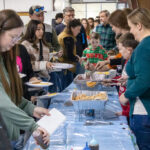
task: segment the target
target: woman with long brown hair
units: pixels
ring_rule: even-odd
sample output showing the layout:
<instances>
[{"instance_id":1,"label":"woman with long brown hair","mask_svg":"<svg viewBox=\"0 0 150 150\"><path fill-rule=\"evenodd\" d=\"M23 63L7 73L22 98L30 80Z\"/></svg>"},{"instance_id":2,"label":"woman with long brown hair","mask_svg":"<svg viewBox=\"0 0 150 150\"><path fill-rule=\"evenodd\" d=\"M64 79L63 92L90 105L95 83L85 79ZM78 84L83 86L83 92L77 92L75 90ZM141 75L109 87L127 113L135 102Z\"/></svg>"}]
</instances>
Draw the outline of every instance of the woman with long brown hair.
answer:
<instances>
[{"instance_id":1,"label":"woman with long brown hair","mask_svg":"<svg viewBox=\"0 0 150 150\"><path fill-rule=\"evenodd\" d=\"M48 110L43 108L37 107L36 107L27 100L22 97L23 94L21 81L18 74L16 64L16 50L14 49L14 45L16 44L19 39L23 29L23 23L19 16L12 10L4 10L0 11L0 112L6 126L9 138L13 141L17 140L19 136L20 130L27 130L32 132L35 130L40 130L44 133L43 136L43 140L47 143L49 143L49 135L47 131L38 126L35 122L33 118L32 118L28 116L33 116L37 118L39 118L44 115L44 114L49 115Z\"/></svg>"},{"instance_id":2,"label":"woman with long brown hair","mask_svg":"<svg viewBox=\"0 0 150 150\"><path fill-rule=\"evenodd\" d=\"M45 81L49 81L53 83L54 84L50 87L48 89L49 92L58 92L57 89L58 85L57 84L57 76L56 72L50 72L52 68L52 64L53 63L49 62L50 56L50 43L47 43L45 39L45 25L41 22L38 20L30 20L30 22L28 24L26 32L21 41L21 44L25 47L27 51L30 56L32 66L33 70L38 77ZM45 99L38 99L37 101L37 105L45 108L49 108L50 103L51 99L49 98Z\"/></svg>"},{"instance_id":3,"label":"woman with long brown hair","mask_svg":"<svg viewBox=\"0 0 150 150\"><path fill-rule=\"evenodd\" d=\"M77 40L76 38L77 36L80 32L81 27L81 23L80 20L76 19L73 19L75 20L70 21L67 26L64 30L58 37L58 39L59 43L63 50L63 55L60 59L60 61L66 63L70 63L74 65L74 68L69 69L64 77L64 79L66 79L65 83L64 83L66 88L73 80L73 77L78 69L77 70L77 66L78 60L76 56L77 54L76 44Z\"/></svg>"},{"instance_id":4,"label":"woman with long brown hair","mask_svg":"<svg viewBox=\"0 0 150 150\"><path fill-rule=\"evenodd\" d=\"M90 38L90 26L88 20L86 18L82 18L84 19L81 19L81 22L84 28L86 33L87 39L88 41Z\"/></svg>"},{"instance_id":5,"label":"woman with long brown hair","mask_svg":"<svg viewBox=\"0 0 150 150\"><path fill-rule=\"evenodd\" d=\"M30 56L32 65L34 71L41 71L37 74L42 77L47 77L49 76L47 71L51 69L52 67L50 62L49 61L49 57L50 47L49 43L47 43L44 37L45 29L45 27L43 23L37 20L31 20L28 24L27 30L21 41L22 41L21 44L24 45L28 52Z\"/></svg>"},{"instance_id":6,"label":"woman with long brown hair","mask_svg":"<svg viewBox=\"0 0 150 150\"><path fill-rule=\"evenodd\" d=\"M88 17L88 21L90 28L90 30L93 31L94 27L94 18L90 17L89 19Z\"/></svg>"},{"instance_id":7,"label":"woman with long brown hair","mask_svg":"<svg viewBox=\"0 0 150 150\"><path fill-rule=\"evenodd\" d=\"M112 13L111 14L108 20L109 24L111 25L112 29L116 34L116 35L120 34L124 34L130 31L128 30L130 29L128 25L127 18L125 12L123 10L119 10L119 9L117 10Z\"/></svg>"}]
</instances>

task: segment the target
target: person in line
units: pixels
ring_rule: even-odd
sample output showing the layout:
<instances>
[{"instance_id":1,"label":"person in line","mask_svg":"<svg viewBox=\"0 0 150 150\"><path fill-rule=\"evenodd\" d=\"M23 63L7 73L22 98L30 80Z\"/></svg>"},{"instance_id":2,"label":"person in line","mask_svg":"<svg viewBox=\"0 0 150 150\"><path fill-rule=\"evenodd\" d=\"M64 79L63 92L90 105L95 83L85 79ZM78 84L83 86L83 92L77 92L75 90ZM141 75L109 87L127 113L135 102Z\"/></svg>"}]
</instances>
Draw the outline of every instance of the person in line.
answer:
<instances>
[{"instance_id":1,"label":"person in line","mask_svg":"<svg viewBox=\"0 0 150 150\"><path fill-rule=\"evenodd\" d=\"M47 90L46 92L43 88L41 88L37 90L31 90L31 87L30 87L24 83L29 82L41 82L40 78L35 74L32 68L31 60L29 55L25 47L18 42L15 46L16 53L17 55L16 59L17 69L19 73L19 75L22 74L26 75L23 77L20 76L22 80L23 92L23 96L27 99L31 101L31 102L35 104L37 99L36 97L39 96L47 94ZM27 132L25 132L21 130L20 132L20 136L18 142L17 140L16 147L15 145L16 150L21 149L24 147L27 141L31 135L33 133ZM36 94L36 96L32 96Z\"/></svg>"},{"instance_id":2,"label":"person in line","mask_svg":"<svg viewBox=\"0 0 150 150\"><path fill-rule=\"evenodd\" d=\"M45 10L44 12L44 7L40 6L31 6L29 10L29 12L31 20L37 20L43 23L45 27L45 32L44 34L46 42L49 43L50 47L50 49L49 47L50 52L58 52L56 56L59 57L61 54L62 56L62 51L58 42L57 34L56 33L54 29L48 24L44 23L44 16ZM53 92L59 92L63 90L64 89L62 85L61 87L61 80L57 79L60 78L61 78L61 77L63 73L64 72L58 71L60 72L55 72L51 73L51 81L55 82L55 85L57 86L53 86L49 87L52 93ZM58 86L56 84L57 82ZM57 87L59 88L56 88Z\"/></svg>"},{"instance_id":3,"label":"person in line","mask_svg":"<svg viewBox=\"0 0 150 150\"><path fill-rule=\"evenodd\" d=\"M52 65L50 61L49 63L49 51L50 47L49 43L47 43L44 36L45 28L44 24L41 22L37 20L31 20L29 23L25 34L21 40L21 44L25 47L29 54L31 59L31 61L32 67L35 73L36 71L38 75L42 78L49 78L48 71L52 69Z\"/></svg>"},{"instance_id":4,"label":"person in line","mask_svg":"<svg viewBox=\"0 0 150 150\"><path fill-rule=\"evenodd\" d=\"M94 25L95 29L100 23L100 20L99 19L95 19L94 21Z\"/></svg>"},{"instance_id":5,"label":"person in line","mask_svg":"<svg viewBox=\"0 0 150 150\"><path fill-rule=\"evenodd\" d=\"M98 61L102 61L107 59L108 57L106 50L101 46L103 45L99 45L100 39L100 37L98 33L92 33L90 36L90 44L83 52L82 58L81 59L81 63L84 65L85 69L90 70L94 70L96 65ZM83 58L83 62L82 60Z\"/></svg>"},{"instance_id":6,"label":"person in line","mask_svg":"<svg viewBox=\"0 0 150 150\"><path fill-rule=\"evenodd\" d=\"M66 7L63 11L64 16L64 20L62 24L61 24L56 27L56 32L58 36L61 32L62 32L69 22L73 20L75 16L75 10L71 7ZM81 26L81 30L79 34L77 35L76 40L77 38L76 46L77 56L78 54L81 58L83 50L87 47L87 40L85 31L83 26Z\"/></svg>"},{"instance_id":7,"label":"person in line","mask_svg":"<svg viewBox=\"0 0 150 150\"><path fill-rule=\"evenodd\" d=\"M63 14L64 19L62 23L56 27L56 32L58 36L64 29L70 21L74 19L75 15L74 12L75 10L71 7L66 7L65 9L64 7Z\"/></svg>"},{"instance_id":8,"label":"person in line","mask_svg":"<svg viewBox=\"0 0 150 150\"><path fill-rule=\"evenodd\" d=\"M27 99L32 101L31 94L28 90L29 89L27 85L24 83L29 82L41 82L41 80L37 77L32 68L31 60L29 55L26 49L23 45L19 44L14 45L17 47L15 48L17 52L16 51L17 55L16 59L17 67L18 72L25 75L25 77L22 77L23 92L23 96ZM45 93L43 90L40 90L38 93L40 94Z\"/></svg>"},{"instance_id":9,"label":"person in line","mask_svg":"<svg viewBox=\"0 0 150 150\"><path fill-rule=\"evenodd\" d=\"M84 19L81 19L81 22L85 30L87 39L88 41L90 37L90 27L87 19L86 18L82 18Z\"/></svg>"},{"instance_id":10,"label":"person in line","mask_svg":"<svg viewBox=\"0 0 150 150\"><path fill-rule=\"evenodd\" d=\"M149 47L150 39L150 11L147 9L143 8L139 8L134 10L133 11L133 12L129 14L127 18L130 29L130 31L134 36L137 41L139 41L139 44L134 51L126 66L126 70L128 77L127 88L125 93L120 96L120 102L125 105L129 100L130 104L130 126L132 130L136 137L137 143L140 150L149 150L150 148L150 116L150 64L149 66L150 58L150 45Z\"/></svg>"},{"instance_id":11,"label":"person in line","mask_svg":"<svg viewBox=\"0 0 150 150\"><path fill-rule=\"evenodd\" d=\"M55 17L55 20L52 20L52 27L55 29L57 25L61 24L63 20L63 13L57 13Z\"/></svg>"},{"instance_id":12,"label":"person in line","mask_svg":"<svg viewBox=\"0 0 150 150\"><path fill-rule=\"evenodd\" d=\"M7 129L9 139L12 141L12 146L15 147L15 142L19 137L20 130L23 130L32 132L36 130L40 130L43 134L43 139L48 145L49 141L49 135L47 131L36 124L34 120L31 116L33 116L37 118L41 118L44 115L49 115L49 111L46 109L40 107L36 107L30 102L24 98L21 96L23 96L22 87L21 81L17 70L16 63L16 50L14 50L14 46L17 42L18 41L23 30L23 23L20 17L12 10L6 10L8 9L0 11L0 96L0 102L1 100L0 107L0 112Z\"/></svg>"},{"instance_id":13,"label":"person in line","mask_svg":"<svg viewBox=\"0 0 150 150\"><path fill-rule=\"evenodd\" d=\"M37 20L31 20L28 25L27 30L24 36L21 41L21 43L26 49L30 56L32 66L33 70L36 74L39 77L44 81L50 81L54 83L53 88L57 89L56 88L56 83L51 76L51 74L49 74L52 69L52 64L53 63L49 62L49 50L50 46L49 43L46 42L44 34L45 32L45 28L44 24ZM44 108L48 108L50 104L50 99L44 100L45 99L41 99L37 101L37 105L44 107ZM39 104L40 102L40 105Z\"/></svg>"},{"instance_id":14,"label":"person in line","mask_svg":"<svg viewBox=\"0 0 150 150\"><path fill-rule=\"evenodd\" d=\"M76 66L78 62L78 60L76 56L77 55L76 46L76 37L80 32L81 27L81 23L80 20L76 19L73 19L73 20L69 22L67 26L64 30L58 37L59 44L60 44L63 49L63 55L60 59L61 62L73 64L74 66L75 67L69 70L71 71L67 70L66 76L64 77L66 80L66 85L67 83L66 87L67 86L73 81L73 77L75 76L76 70L77 69Z\"/></svg>"},{"instance_id":15,"label":"person in line","mask_svg":"<svg viewBox=\"0 0 150 150\"><path fill-rule=\"evenodd\" d=\"M68 7L64 8L63 12L64 16L64 20L62 24L58 25L56 28L57 35L58 35L62 32L69 22L73 20L75 16L75 10L71 7ZM77 39L76 44L76 51L77 55L81 57L84 49L87 47L87 40L85 31L83 26L81 26L81 29L79 33L76 38ZM76 73L77 74L79 74L84 73L84 69L83 68L80 64L81 63L77 63L76 68L77 66Z\"/></svg>"},{"instance_id":16,"label":"person in line","mask_svg":"<svg viewBox=\"0 0 150 150\"><path fill-rule=\"evenodd\" d=\"M127 16L125 14L123 10L117 10L112 13L111 14L109 17L108 21L111 26L112 26L112 30L116 33L116 38L121 36L122 35L126 33L128 33L130 28L129 28L127 20ZM114 65L117 65L118 71L117 70L118 74L119 75L120 75L123 69L125 61L120 54L117 54L116 56L112 58L102 62L103 61L99 62L98 62L97 66L96 66L99 71L103 66L110 64L110 67Z\"/></svg>"},{"instance_id":17,"label":"person in line","mask_svg":"<svg viewBox=\"0 0 150 150\"><path fill-rule=\"evenodd\" d=\"M122 72L121 78L118 80L121 81L121 86L119 88L119 96L121 96L124 92L125 94L126 88L126 82L128 78L127 74L125 68L126 70L126 65L132 54L134 50L137 46L139 44L135 39L133 35L134 34L129 33L125 33L127 34L122 35L119 40L118 43L119 52L121 53L122 57L126 60L125 62L125 66ZM121 105L123 110L122 112L117 112L116 114L120 116L121 115L123 115L127 117L127 118L129 122L129 112L130 106L129 102L124 106L125 105Z\"/></svg>"},{"instance_id":18,"label":"person in line","mask_svg":"<svg viewBox=\"0 0 150 150\"><path fill-rule=\"evenodd\" d=\"M101 24L100 24L97 26L96 27L94 30L94 32L96 32L100 34L101 38L100 44L107 50L109 50L113 49L116 45L115 38L115 34L112 30L112 28L109 23L108 20L108 19L110 15L109 11L108 10L104 10L99 13L100 19Z\"/></svg>"},{"instance_id":19,"label":"person in line","mask_svg":"<svg viewBox=\"0 0 150 150\"><path fill-rule=\"evenodd\" d=\"M35 5L37 6L31 6L29 9L29 16L31 20L38 20L42 22L43 23L44 23L45 27L45 36L46 42L50 44L50 49L54 51L58 51L57 52L60 50L60 46L58 42L57 35L55 31L55 29L53 29L51 25L45 23L44 22L44 13L47 11L44 11L44 7L39 5ZM23 32L23 34L25 34L27 29L27 25L29 24L25 25Z\"/></svg>"},{"instance_id":20,"label":"person in line","mask_svg":"<svg viewBox=\"0 0 150 150\"><path fill-rule=\"evenodd\" d=\"M91 34L93 32L94 26L94 18L90 17L89 19L88 17L88 22L90 26Z\"/></svg>"},{"instance_id":21,"label":"person in line","mask_svg":"<svg viewBox=\"0 0 150 150\"><path fill-rule=\"evenodd\" d=\"M117 76L112 79L116 79L116 81L110 79L106 79L105 82L105 84L110 85L118 85L119 87L119 96L121 96L124 92L125 94L126 88L126 84L128 77L125 69L126 67L126 65L132 54L135 48L137 47L138 43L135 39L133 35L134 34L128 33L127 33L123 35L118 39L117 46L118 44L119 51L124 59L126 60L125 62L125 66L121 75L122 76ZM122 107L122 111L120 112L118 112L115 114L119 116L123 115L127 117L127 118L129 122L129 111L130 107L129 102L125 105L121 105Z\"/></svg>"},{"instance_id":22,"label":"person in line","mask_svg":"<svg viewBox=\"0 0 150 150\"><path fill-rule=\"evenodd\" d=\"M108 20L109 23L112 28L112 29L115 33L116 35L120 34L124 35L122 34L128 33L130 28L129 28L127 20L127 16L125 14L123 10L119 10L119 9L117 10L112 13L111 14Z\"/></svg>"}]
</instances>

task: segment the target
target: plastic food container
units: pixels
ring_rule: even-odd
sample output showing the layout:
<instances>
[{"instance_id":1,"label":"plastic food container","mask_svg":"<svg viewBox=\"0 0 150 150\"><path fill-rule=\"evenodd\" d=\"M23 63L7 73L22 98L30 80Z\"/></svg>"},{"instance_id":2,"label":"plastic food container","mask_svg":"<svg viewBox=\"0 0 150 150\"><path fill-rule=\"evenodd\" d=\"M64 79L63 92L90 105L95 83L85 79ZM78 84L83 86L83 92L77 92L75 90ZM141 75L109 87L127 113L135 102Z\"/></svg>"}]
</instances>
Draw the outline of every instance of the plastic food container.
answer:
<instances>
[{"instance_id":1,"label":"plastic food container","mask_svg":"<svg viewBox=\"0 0 150 150\"><path fill-rule=\"evenodd\" d=\"M75 84L77 89L80 90L94 91L99 91L99 88L101 85L97 83L94 87L88 87L86 83L83 83L79 84L77 83Z\"/></svg>"},{"instance_id":2,"label":"plastic food container","mask_svg":"<svg viewBox=\"0 0 150 150\"><path fill-rule=\"evenodd\" d=\"M114 78L115 77L117 73L116 70L112 69L110 70L109 71L109 78Z\"/></svg>"},{"instance_id":3,"label":"plastic food container","mask_svg":"<svg viewBox=\"0 0 150 150\"><path fill-rule=\"evenodd\" d=\"M92 74L92 77L86 78L86 74L81 74L77 75L75 79L74 78L74 83L79 84L86 83L88 81L98 81L96 82L101 81L104 79L105 79L106 75L104 74L100 74L97 72L96 72Z\"/></svg>"},{"instance_id":4,"label":"plastic food container","mask_svg":"<svg viewBox=\"0 0 150 150\"><path fill-rule=\"evenodd\" d=\"M101 81L106 78L105 74L99 74L96 72L91 75L93 76L88 79L86 79L86 74L81 74L77 75L75 79L74 78L74 82L78 90L84 90L95 91L99 90L99 86L101 85L99 81ZM92 81L97 82L95 86L93 87L86 86L88 85L86 84L88 81Z\"/></svg>"}]
</instances>

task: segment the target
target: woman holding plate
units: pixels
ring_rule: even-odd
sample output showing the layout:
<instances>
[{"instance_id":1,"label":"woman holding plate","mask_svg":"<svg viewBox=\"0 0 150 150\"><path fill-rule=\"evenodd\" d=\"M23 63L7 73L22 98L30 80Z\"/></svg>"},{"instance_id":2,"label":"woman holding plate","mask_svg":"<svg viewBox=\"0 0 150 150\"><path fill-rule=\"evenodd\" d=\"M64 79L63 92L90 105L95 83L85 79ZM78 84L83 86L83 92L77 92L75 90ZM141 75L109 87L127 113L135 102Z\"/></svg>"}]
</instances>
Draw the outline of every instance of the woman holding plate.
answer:
<instances>
[{"instance_id":1,"label":"woman holding plate","mask_svg":"<svg viewBox=\"0 0 150 150\"><path fill-rule=\"evenodd\" d=\"M81 23L80 20L76 19L73 19L73 20L69 22L67 26L64 30L58 37L58 39L59 43L63 50L63 55L60 59L61 62L72 64L74 65L74 68L67 70L66 77L65 75L66 83L67 85L65 86L69 85L72 81L76 71L76 65L78 61L77 57L76 56L76 37L80 32L81 27Z\"/></svg>"}]
</instances>

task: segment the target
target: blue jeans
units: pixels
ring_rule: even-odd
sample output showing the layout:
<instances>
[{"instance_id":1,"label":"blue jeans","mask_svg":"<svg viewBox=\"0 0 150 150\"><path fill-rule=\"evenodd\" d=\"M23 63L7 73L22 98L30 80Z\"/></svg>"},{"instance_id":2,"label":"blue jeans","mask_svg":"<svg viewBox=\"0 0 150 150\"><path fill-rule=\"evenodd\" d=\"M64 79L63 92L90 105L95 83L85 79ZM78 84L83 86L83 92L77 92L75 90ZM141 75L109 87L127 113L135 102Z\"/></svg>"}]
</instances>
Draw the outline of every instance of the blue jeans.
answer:
<instances>
[{"instance_id":1,"label":"blue jeans","mask_svg":"<svg viewBox=\"0 0 150 150\"><path fill-rule=\"evenodd\" d=\"M20 135L19 139L16 141L11 141L12 149L15 150L22 150L24 146L23 144L24 140L24 135Z\"/></svg>"},{"instance_id":2,"label":"blue jeans","mask_svg":"<svg viewBox=\"0 0 150 150\"><path fill-rule=\"evenodd\" d=\"M16 150L15 146L17 142L15 141L11 141L12 150Z\"/></svg>"},{"instance_id":3,"label":"blue jeans","mask_svg":"<svg viewBox=\"0 0 150 150\"><path fill-rule=\"evenodd\" d=\"M63 73L63 87L64 89L69 86L72 82L74 78L74 73L72 73L72 72L68 70L64 70Z\"/></svg>"},{"instance_id":4,"label":"blue jeans","mask_svg":"<svg viewBox=\"0 0 150 150\"><path fill-rule=\"evenodd\" d=\"M50 80L48 81L53 83L53 85L48 87L48 91L51 93L56 92L58 92L58 85L57 81L58 83L57 78L57 73L56 72L52 72L48 75L50 75Z\"/></svg>"},{"instance_id":5,"label":"blue jeans","mask_svg":"<svg viewBox=\"0 0 150 150\"><path fill-rule=\"evenodd\" d=\"M62 71L56 72L57 79L57 83L58 89L57 87L58 91L56 92L60 92L64 90L65 89L64 85L63 76L64 72L63 74L63 69Z\"/></svg>"},{"instance_id":6,"label":"blue jeans","mask_svg":"<svg viewBox=\"0 0 150 150\"><path fill-rule=\"evenodd\" d=\"M139 146L139 150L150 150L150 116L146 115L132 115L130 118L130 126L132 130L136 137L138 148Z\"/></svg>"},{"instance_id":7,"label":"blue jeans","mask_svg":"<svg viewBox=\"0 0 150 150\"><path fill-rule=\"evenodd\" d=\"M63 69L62 71L56 72L51 72L50 75L50 82L51 82L54 84L48 88L48 91L52 93L53 92L59 92L63 91L65 87L64 82L64 78L63 80L64 76L63 73L64 75Z\"/></svg>"}]
</instances>

